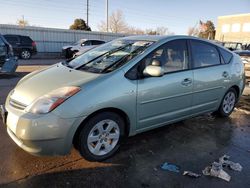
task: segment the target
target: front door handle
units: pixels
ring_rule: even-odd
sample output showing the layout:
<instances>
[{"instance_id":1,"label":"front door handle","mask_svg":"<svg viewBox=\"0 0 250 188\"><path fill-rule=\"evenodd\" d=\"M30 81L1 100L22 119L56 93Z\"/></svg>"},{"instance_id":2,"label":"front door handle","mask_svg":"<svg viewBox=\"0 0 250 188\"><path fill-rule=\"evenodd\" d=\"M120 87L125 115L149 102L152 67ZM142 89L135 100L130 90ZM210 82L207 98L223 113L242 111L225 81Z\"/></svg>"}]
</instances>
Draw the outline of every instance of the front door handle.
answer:
<instances>
[{"instance_id":1,"label":"front door handle","mask_svg":"<svg viewBox=\"0 0 250 188\"><path fill-rule=\"evenodd\" d=\"M229 74L227 71L224 71L222 74L222 75L224 78L228 78Z\"/></svg>"},{"instance_id":2,"label":"front door handle","mask_svg":"<svg viewBox=\"0 0 250 188\"><path fill-rule=\"evenodd\" d=\"M182 85L187 86L191 85L192 83L192 79L190 78L185 78L181 83Z\"/></svg>"}]
</instances>

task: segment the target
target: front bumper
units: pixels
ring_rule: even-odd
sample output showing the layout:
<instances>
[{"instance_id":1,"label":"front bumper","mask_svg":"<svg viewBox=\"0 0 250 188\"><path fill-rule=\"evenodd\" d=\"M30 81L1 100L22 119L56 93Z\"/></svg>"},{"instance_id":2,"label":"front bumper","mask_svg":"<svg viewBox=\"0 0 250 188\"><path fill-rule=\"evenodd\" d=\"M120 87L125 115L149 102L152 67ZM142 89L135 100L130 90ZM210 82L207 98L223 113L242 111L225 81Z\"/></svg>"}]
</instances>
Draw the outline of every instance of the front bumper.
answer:
<instances>
[{"instance_id":1,"label":"front bumper","mask_svg":"<svg viewBox=\"0 0 250 188\"><path fill-rule=\"evenodd\" d=\"M7 131L9 135L13 140L16 144L24 150L34 155L65 155L69 153L71 149L72 145L73 138L76 130L80 124L84 119L84 117L74 118L62 118L52 113L42 115L38 115L29 113L25 113L10 106L6 106L8 112L6 124L7 126Z\"/></svg>"}]
</instances>

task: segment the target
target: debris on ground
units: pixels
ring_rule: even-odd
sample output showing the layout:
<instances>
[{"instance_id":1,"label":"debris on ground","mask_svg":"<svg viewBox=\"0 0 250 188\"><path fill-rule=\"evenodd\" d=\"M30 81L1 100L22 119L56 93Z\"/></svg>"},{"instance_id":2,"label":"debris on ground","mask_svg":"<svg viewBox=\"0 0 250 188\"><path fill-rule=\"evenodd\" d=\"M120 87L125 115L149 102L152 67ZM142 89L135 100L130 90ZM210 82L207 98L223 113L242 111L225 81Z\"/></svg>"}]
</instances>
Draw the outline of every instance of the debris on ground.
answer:
<instances>
[{"instance_id":1,"label":"debris on ground","mask_svg":"<svg viewBox=\"0 0 250 188\"><path fill-rule=\"evenodd\" d=\"M201 174L199 174L189 171L184 171L183 174L184 176L188 176L197 178L201 176Z\"/></svg>"},{"instance_id":2,"label":"debris on ground","mask_svg":"<svg viewBox=\"0 0 250 188\"><path fill-rule=\"evenodd\" d=\"M230 181L231 177L228 173L223 170L223 167L228 167L233 170L238 171L242 171L242 166L238 163L233 162L229 160L230 156L226 155L223 155L223 156L219 158L219 162L213 162L212 165L208 166L202 171L204 175L217 177L227 181Z\"/></svg>"},{"instance_id":3,"label":"debris on ground","mask_svg":"<svg viewBox=\"0 0 250 188\"><path fill-rule=\"evenodd\" d=\"M229 160L230 156L226 155L222 155L224 156L220 157L218 162L214 162L210 165L204 168L206 169L202 170L203 175L208 176L211 176L219 178L229 182L231 180L231 176L222 168L227 167L232 170L238 171L242 171L243 167L238 163L233 162ZM173 164L166 162L165 163L161 165L161 169L166 170L173 172L179 173L180 171L180 167L174 164ZM183 176L187 176L195 178L201 177L202 175L202 174L195 173L191 171L184 171L183 174Z\"/></svg>"},{"instance_id":4,"label":"debris on ground","mask_svg":"<svg viewBox=\"0 0 250 188\"><path fill-rule=\"evenodd\" d=\"M180 167L177 166L177 165L165 162L165 163L161 165L161 167L163 170L167 170L173 172L179 173L180 171Z\"/></svg>"},{"instance_id":5,"label":"debris on ground","mask_svg":"<svg viewBox=\"0 0 250 188\"><path fill-rule=\"evenodd\" d=\"M220 162L223 166L228 167L233 170L238 171L242 171L242 167L239 163L235 163L231 161L229 161L229 157L230 158L228 155L224 155L220 158L219 159L219 164Z\"/></svg>"},{"instance_id":6,"label":"debris on ground","mask_svg":"<svg viewBox=\"0 0 250 188\"><path fill-rule=\"evenodd\" d=\"M222 179L226 181L230 181L231 177L228 173L223 170L223 168L222 164L221 164L217 162L213 162L212 165L208 166L202 171L204 175L209 176L217 177Z\"/></svg>"}]
</instances>

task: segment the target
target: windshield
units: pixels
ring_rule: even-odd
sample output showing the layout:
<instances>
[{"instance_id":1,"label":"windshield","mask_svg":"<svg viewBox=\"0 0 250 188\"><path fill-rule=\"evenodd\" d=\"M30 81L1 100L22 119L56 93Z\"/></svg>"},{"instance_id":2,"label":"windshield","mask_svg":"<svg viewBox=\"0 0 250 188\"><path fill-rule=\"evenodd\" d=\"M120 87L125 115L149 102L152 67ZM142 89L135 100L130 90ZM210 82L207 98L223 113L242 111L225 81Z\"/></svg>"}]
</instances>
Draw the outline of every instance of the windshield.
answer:
<instances>
[{"instance_id":1,"label":"windshield","mask_svg":"<svg viewBox=\"0 0 250 188\"><path fill-rule=\"evenodd\" d=\"M79 45L83 43L83 42L87 40L84 39L81 39L73 43L71 44L73 45Z\"/></svg>"},{"instance_id":2,"label":"windshield","mask_svg":"<svg viewBox=\"0 0 250 188\"><path fill-rule=\"evenodd\" d=\"M90 50L82 55L72 60L68 63L68 66L72 68L96 73L103 73L110 72L114 70L123 65L136 56L141 53L149 46L154 42L149 41L127 40L123 40L119 39L121 40L115 40Z\"/></svg>"}]
</instances>

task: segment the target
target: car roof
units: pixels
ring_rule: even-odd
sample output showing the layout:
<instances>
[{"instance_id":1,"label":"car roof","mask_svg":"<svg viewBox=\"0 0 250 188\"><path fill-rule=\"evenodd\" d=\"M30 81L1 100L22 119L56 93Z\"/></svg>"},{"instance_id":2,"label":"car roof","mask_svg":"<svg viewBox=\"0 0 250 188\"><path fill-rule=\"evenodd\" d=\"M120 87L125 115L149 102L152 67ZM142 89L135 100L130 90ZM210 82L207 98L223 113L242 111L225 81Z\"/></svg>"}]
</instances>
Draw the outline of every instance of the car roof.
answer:
<instances>
[{"instance_id":1,"label":"car roof","mask_svg":"<svg viewBox=\"0 0 250 188\"><path fill-rule=\"evenodd\" d=\"M93 40L97 41L101 41L106 42L104 40L96 39L86 39L82 38L82 39L77 40L80 41L84 41L82 42L87 41Z\"/></svg>"},{"instance_id":2,"label":"car roof","mask_svg":"<svg viewBox=\"0 0 250 188\"><path fill-rule=\"evenodd\" d=\"M174 39L193 39L207 42L217 45L214 41L200 38L192 36L184 35L138 35L136 36L132 36L124 37L121 39L130 40L140 40L153 41L157 42L169 40Z\"/></svg>"},{"instance_id":3,"label":"car roof","mask_svg":"<svg viewBox=\"0 0 250 188\"><path fill-rule=\"evenodd\" d=\"M30 36L22 35L10 34L6 34L3 36L9 36L22 37L29 37L30 39Z\"/></svg>"},{"instance_id":4,"label":"car roof","mask_svg":"<svg viewBox=\"0 0 250 188\"><path fill-rule=\"evenodd\" d=\"M159 41L163 39L169 38L172 36L153 35L138 35L134 36L130 36L124 37L121 39L130 40L139 40L154 41Z\"/></svg>"}]
</instances>

